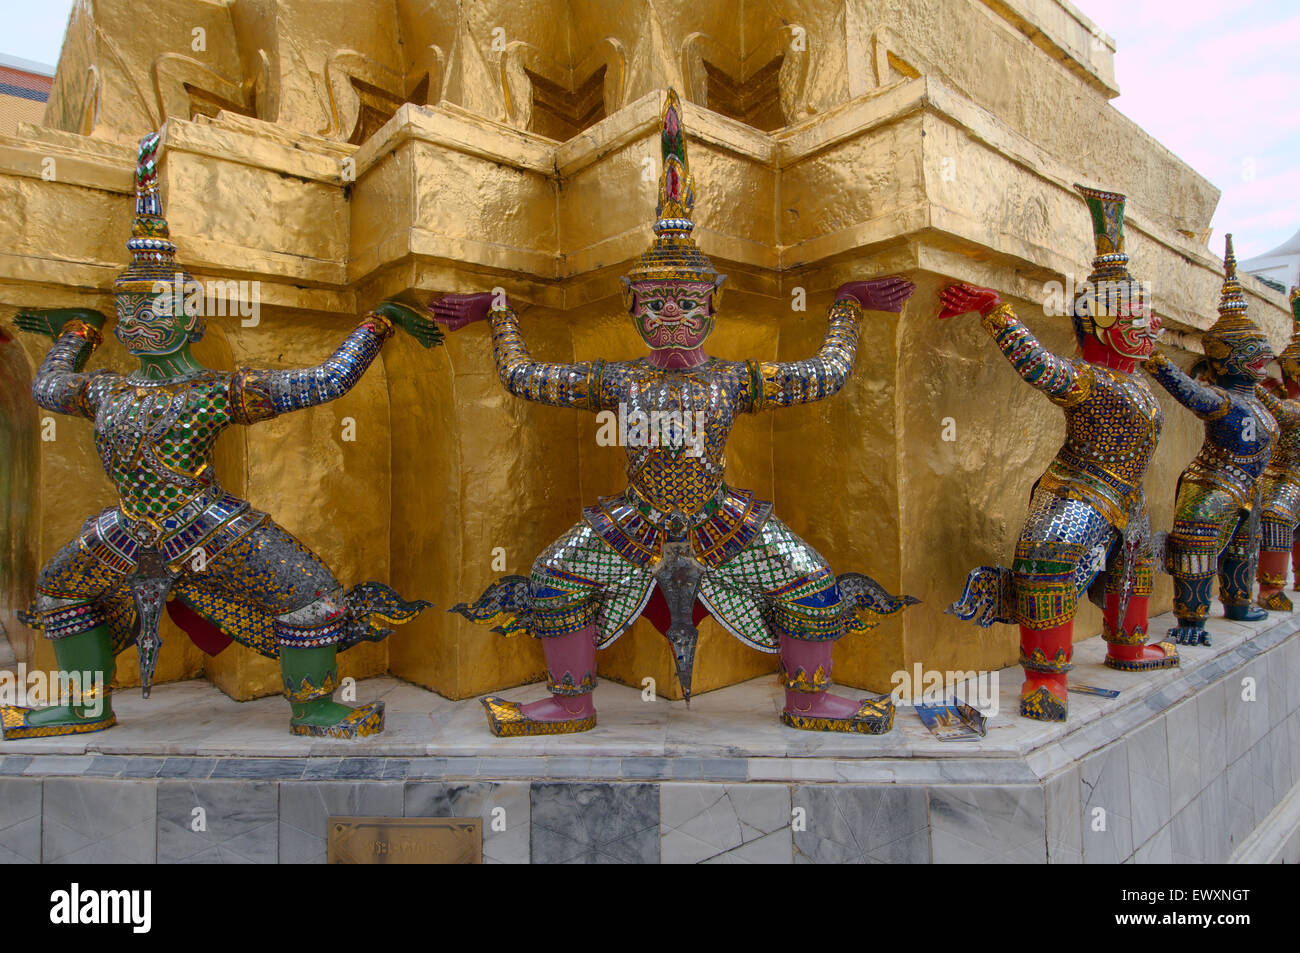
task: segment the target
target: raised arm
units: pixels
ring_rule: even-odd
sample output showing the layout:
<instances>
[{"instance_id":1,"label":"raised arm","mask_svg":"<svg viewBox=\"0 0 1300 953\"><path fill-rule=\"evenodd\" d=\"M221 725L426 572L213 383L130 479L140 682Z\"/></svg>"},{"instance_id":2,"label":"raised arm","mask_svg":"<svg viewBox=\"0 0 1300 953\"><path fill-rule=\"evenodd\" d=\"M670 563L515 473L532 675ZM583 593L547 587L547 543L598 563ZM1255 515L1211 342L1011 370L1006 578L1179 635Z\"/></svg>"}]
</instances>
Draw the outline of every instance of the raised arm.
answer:
<instances>
[{"instance_id":1,"label":"raised arm","mask_svg":"<svg viewBox=\"0 0 1300 953\"><path fill-rule=\"evenodd\" d=\"M1273 416L1282 430L1290 430L1300 425L1300 401L1285 399L1261 385L1256 385L1255 391L1257 396L1266 408Z\"/></svg>"},{"instance_id":2,"label":"raised arm","mask_svg":"<svg viewBox=\"0 0 1300 953\"><path fill-rule=\"evenodd\" d=\"M1201 418L1220 416L1231 407L1230 399L1224 391L1196 380L1170 361L1164 354L1158 352L1142 364L1144 368L1184 407Z\"/></svg>"},{"instance_id":3,"label":"raised arm","mask_svg":"<svg viewBox=\"0 0 1300 953\"><path fill-rule=\"evenodd\" d=\"M828 328L821 347L812 358L793 362L751 362L751 372L757 379L752 409L756 411L766 406L788 406L818 401L836 394L847 381L855 362L860 322L865 308L899 313L915 287L901 277L892 276L876 280L848 282L837 290L836 299L828 311Z\"/></svg>"},{"instance_id":4,"label":"raised arm","mask_svg":"<svg viewBox=\"0 0 1300 953\"><path fill-rule=\"evenodd\" d=\"M85 373L81 371L102 340L100 330L105 320L103 315L93 311L59 309L22 311L16 316L16 323L21 329L50 336L54 343L35 374L32 391L34 401L44 409L59 413L94 419L98 400L98 384L114 376L108 371Z\"/></svg>"},{"instance_id":5,"label":"raised arm","mask_svg":"<svg viewBox=\"0 0 1300 953\"><path fill-rule=\"evenodd\" d=\"M491 323L495 363L500 380L509 392L524 399L550 405L586 409L598 409L594 396L599 392L600 376L605 362L554 363L534 361L523 339L515 312L508 307L491 310L488 316Z\"/></svg>"},{"instance_id":6,"label":"raised arm","mask_svg":"<svg viewBox=\"0 0 1300 953\"><path fill-rule=\"evenodd\" d=\"M1079 403L1087 397L1092 380L1090 367L1079 368L1073 361L1050 352L1018 319L1010 305L1001 302L999 295L994 290L966 284L955 284L939 294L944 307L939 317L945 318L973 311L981 313L981 323L1004 356L1023 380L1043 393L1052 401L1066 407Z\"/></svg>"},{"instance_id":7,"label":"raised arm","mask_svg":"<svg viewBox=\"0 0 1300 953\"><path fill-rule=\"evenodd\" d=\"M761 362L756 365L761 384L761 391L755 395L754 410L767 406L787 406L814 402L831 396L841 389L851 373L855 361L859 328L862 310L857 301L851 298L837 301L828 310L828 329L821 346L812 358L791 362Z\"/></svg>"},{"instance_id":8,"label":"raised arm","mask_svg":"<svg viewBox=\"0 0 1300 953\"><path fill-rule=\"evenodd\" d=\"M490 320L495 362L499 378L510 393L524 399L550 405L593 410L601 409L598 397L606 364L602 362L556 363L534 361L524 341L517 317L504 293L485 292L468 294L447 294L430 305L436 322L451 332L484 319Z\"/></svg>"},{"instance_id":9,"label":"raised arm","mask_svg":"<svg viewBox=\"0 0 1300 953\"><path fill-rule=\"evenodd\" d=\"M318 365L301 369L279 370L241 368L230 379L230 397L233 421L248 424L274 417L280 414L326 403L344 395L353 388L378 355L384 343L401 327L409 332L426 348L441 342L441 334L428 320L421 317L412 309L394 302L384 302L369 314L326 361Z\"/></svg>"}]
</instances>

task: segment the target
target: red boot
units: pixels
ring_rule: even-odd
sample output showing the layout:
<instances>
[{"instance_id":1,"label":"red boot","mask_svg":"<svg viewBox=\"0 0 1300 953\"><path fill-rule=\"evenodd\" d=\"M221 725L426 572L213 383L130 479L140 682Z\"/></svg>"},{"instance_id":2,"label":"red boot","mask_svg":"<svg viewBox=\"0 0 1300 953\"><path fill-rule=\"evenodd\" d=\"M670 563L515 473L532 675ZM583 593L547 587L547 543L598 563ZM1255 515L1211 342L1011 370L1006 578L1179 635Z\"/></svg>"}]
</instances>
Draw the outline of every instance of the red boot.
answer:
<instances>
[{"instance_id":1,"label":"red boot","mask_svg":"<svg viewBox=\"0 0 1300 953\"><path fill-rule=\"evenodd\" d=\"M574 733L588 730L596 726L596 714L592 697L596 681L595 644L595 627L590 626L576 632L542 639L546 659L551 697L523 705L495 696L487 696L482 699L492 733L499 737L508 737Z\"/></svg>"},{"instance_id":2,"label":"red boot","mask_svg":"<svg viewBox=\"0 0 1300 953\"><path fill-rule=\"evenodd\" d=\"M1294 537L1292 552L1292 566L1293 580L1292 591L1300 592L1300 531L1299 529Z\"/></svg>"},{"instance_id":3,"label":"red boot","mask_svg":"<svg viewBox=\"0 0 1300 953\"><path fill-rule=\"evenodd\" d=\"M1290 612L1294 609L1291 600L1283 593L1286 583L1288 553L1284 551L1261 550L1259 554L1257 576L1260 586L1257 602L1260 606L1271 611Z\"/></svg>"},{"instance_id":4,"label":"red boot","mask_svg":"<svg viewBox=\"0 0 1300 953\"><path fill-rule=\"evenodd\" d=\"M1036 630L1020 625L1021 643L1020 662L1026 677L1021 689L1020 713L1023 717L1046 721L1066 721L1068 713L1068 672L1071 668L1073 620L1051 628Z\"/></svg>"},{"instance_id":5,"label":"red boot","mask_svg":"<svg viewBox=\"0 0 1300 953\"><path fill-rule=\"evenodd\" d=\"M895 711L892 701L888 699L856 701L829 693L833 640L815 641L799 639L780 633L780 681L785 690L785 706L781 716L782 722L790 727L808 730L831 731L883 734L892 728Z\"/></svg>"},{"instance_id":6,"label":"red boot","mask_svg":"<svg viewBox=\"0 0 1300 953\"><path fill-rule=\"evenodd\" d=\"M1148 646L1148 611L1149 595L1135 595L1130 597L1122 625L1117 625L1119 593L1107 592L1103 623L1103 638L1108 644L1104 665L1122 671L1145 671L1177 667L1180 663L1175 644L1171 642L1161 642Z\"/></svg>"}]
</instances>

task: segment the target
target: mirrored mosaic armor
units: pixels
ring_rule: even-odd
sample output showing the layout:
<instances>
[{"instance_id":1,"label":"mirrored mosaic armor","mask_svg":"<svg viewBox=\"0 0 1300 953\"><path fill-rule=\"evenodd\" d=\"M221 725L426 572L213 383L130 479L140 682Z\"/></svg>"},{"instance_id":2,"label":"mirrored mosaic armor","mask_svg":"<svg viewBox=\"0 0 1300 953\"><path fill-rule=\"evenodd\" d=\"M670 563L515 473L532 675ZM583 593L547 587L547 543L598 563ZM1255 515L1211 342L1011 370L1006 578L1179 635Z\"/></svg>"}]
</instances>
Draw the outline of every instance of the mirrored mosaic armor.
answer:
<instances>
[{"instance_id":1,"label":"mirrored mosaic armor","mask_svg":"<svg viewBox=\"0 0 1300 953\"><path fill-rule=\"evenodd\" d=\"M476 603L455 607L469 618L508 634L529 632L545 643L553 699L527 706L492 697L485 700L490 727L499 736L583 730L594 725L595 648L610 645L646 610L669 640L683 693L689 702L698 621L707 613L738 639L763 652L779 652L787 704L782 720L796 728L879 733L892 725L893 709L887 701L856 702L828 695L831 644L849 630L865 630L915 600L891 595L864 575L836 575L818 552L772 514L772 504L724 481L724 449L737 415L823 400L841 390L854 368L862 299L845 295L831 305L826 339L814 357L796 362L728 361L705 357L700 347L713 324L723 280L691 239L693 191L676 93L669 93L662 121L663 170L654 242L625 281L625 301L652 353L641 361L535 362L524 344L515 312L505 307L489 312L496 362L503 385L518 398L602 413L626 449L628 489L586 508L579 522L537 558L527 579L513 576L494 584ZM902 304L911 286L894 278L887 283ZM454 316L458 298L440 306ZM662 599L662 612L653 611L653 598Z\"/></svg>"},{"instance_id":2,"label":"mirrored mosaic armor","mask_svg":"<svg viewBox=\"0 0 1300 953\"><path fill-rule=\"evenodd\" d=\"M213 449L219 434L233 425L248 425L339 398L354 386L395 331L391 305L369 314L325 363L303 369L214 371L199 366L188 351L203 329L195 316L168 310L175 297L154 283L192 280L177 266L157 193L155 134L141 144L131 267L117 280L118 336L141 361L140 370L127 374L82 370L101 340L97 326L79 318L64 321L60 312L26 312L19 325L57 335L35 376L32 397L44 410L93 420L96 451L118 495L118 503L87 519L79 534L42 568L28 622L54 641L60 667L89 654L108 688L113 657L134 643L138 651L144 695L149 695L160 646L159 625L163 608L204 650L216 653L234 640L282 663L285 691L295 712L290 731L299 734L354 738L383 730L382 701L350 709L329 699L337 685L336 652L363 641L377 641L428 604L407 601L379 582L344 589L321 559L268 516L222 488L213 471ZM111 710L88 718L82 699L60 709L4 709L6 739L98 730L112 725Z\"/></svg>"},{"instance_id":3,"label":"mirrored mosaic armor","mask_svg":"<svg viewBox=\"0 0 1300 953\"><path fill-rule=\"evenodd\" d=\"M1293 332L1291 340L1278 358L1283 378L1281 394L1275 394L1261 385L1257 389L1257 395L1278 424L1279 431L1270 460L1261 479L1260 542L1258 577L1260 588L1258 604L1266 609L1287 612L1293 609L1292 601L1284 595L1288 558L1294 547L1294 537L1300 521L1300 379L1300 288L1292 288L1290 299L1293 315Z\"/></svg>"},{"instance_id":4,"label":"mirrored mosaic armor","mask_svg":"<svg viewBox=\"0 0 1300 953\"><path fill-rule=\"evenodd\" d=\"M1251 605L1261 486L1260 479L1271 458L1279 427L1255 389L1273 355L1265 338L1246 315L1247 305L1236 275L1236 262L1229 234L1225 259L1225 276L1217 321L1203 336L1210 382L1202 382L1174 365L1163 354L1156 354L1143 366L1180 404L1204 421L1205 439L1196 457L1180 475L1176 493L1175 521L1167 542L1166 567L1175 580L1174 612L1179 624L1169 634L1182 645L1210 644L1204 626L1208 615L1212 579L1218 575L1226 617L1241 620L1261 619L1266 613Z\"/></svg>"},{"instance_id":5,"label":"mirrored mosaic armor","mask_svg":"<svg viewBox=\"0 0 1300 953\"><path fill-rule=\"evenodd\" d=\"M996 622L1019 624L1021 631L1020 663L1025 673L1020 714L1040 720L1065 720L1074 621L1080 596L1089 591L1104 606L1103 637L1108 642L1107 666L1128 671L1176 666L1178 657L1171 644L1147 645L1147 609L1155 557L1142 481L1160 436L1163 412L1135 364L1152 350L1159 325L1127 269L1128 256L1123 251L1123 195L1078 186L1093 220L1096 255L1087 287L1075 305L1074 322L1083 357L1069 358L1049 352L992 292L963 294L961 285L944 293L948 313L959 313L970 305L982 311L982 324L1019 376L1063 410L1066 426L1065 442L1032 490L1027 519L1021 531L1012 568L980 567L970 573L962 597L947 610L985 627Z\"/></svg>"}]
</instances>

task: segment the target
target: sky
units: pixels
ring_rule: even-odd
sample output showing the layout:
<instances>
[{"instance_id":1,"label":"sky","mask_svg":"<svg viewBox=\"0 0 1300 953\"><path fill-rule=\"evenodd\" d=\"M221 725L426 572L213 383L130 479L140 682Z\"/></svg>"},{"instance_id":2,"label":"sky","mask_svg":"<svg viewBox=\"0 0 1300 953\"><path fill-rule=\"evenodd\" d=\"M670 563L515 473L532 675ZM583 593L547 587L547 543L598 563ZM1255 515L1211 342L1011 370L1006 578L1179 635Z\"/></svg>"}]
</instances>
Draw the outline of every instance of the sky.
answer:
<instances>
[{"instance_id":1,"label":"sky","mask_svg":"<svg viewBox=\"0 0 1300 953\"><path fill-rule=\"evenodd\" d=\"M1115 72L1121 95L1110 103L1223 192L1212 223L1216 250L1225 231L1233 233L1237 258L1244 260L1269 251L1300 230L1300 2L1286 0L1072 0L1077 8L1116 41Z\"/></svg>"},{"instance_id":2,"label":"sky","mask_svg":"<svg viewBox=\"0 0 1300 953\"><path fill-rule=\"evenodd\" d=\"M1121 95L1111 103L1223 192L1212 224L1215 237L1233 231L1238 258L1244 260L1273 249L1300 229L1300 4L1294 0L1073 0L1076 7L1116 41L1115 68ZM0 0L0 52L52 65L56 64L71 0Z\"/></svg>"}]
</instances>

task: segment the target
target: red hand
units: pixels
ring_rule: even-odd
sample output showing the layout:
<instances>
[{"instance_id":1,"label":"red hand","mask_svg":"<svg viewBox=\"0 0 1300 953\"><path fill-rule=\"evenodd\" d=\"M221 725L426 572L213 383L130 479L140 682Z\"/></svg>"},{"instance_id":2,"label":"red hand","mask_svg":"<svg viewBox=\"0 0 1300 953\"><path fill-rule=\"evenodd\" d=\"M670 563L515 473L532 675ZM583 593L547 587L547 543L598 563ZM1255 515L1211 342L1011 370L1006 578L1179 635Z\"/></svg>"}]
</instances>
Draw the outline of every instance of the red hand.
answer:
<instances>
[{"instance_id":1,"label":"red hand","mask_svg":"<svg viewBox=\"0 0 1300 953\"><path fill-rule=\"evenodd\" d=\"M915 291L915 285L901 276L891 276L867 281L852 281L844 284L836 291L836 300L847 297L855 298L862 308L897 313L901 312L903 305Z\"/></svg>"},{"instance_id":2,"label":"red hand","mask_svg":"<svg viewBox=\"0 0 1300 953\"><path fill-rule=\"evenodd\" d=\"M949 286L938 294L943 306L938 318L944 319L974 311L986 315L1001 304L1001 298L995 290L964 283L958 283Z\"/></svg>"},{"instance_id":3,"label":"red hand","mask_svg":"<svg viewBox=\"0 0 1300 953\"><path fill-rule=\"evenodd\" d=\"M433 302L430 307L433 313L433 320L451 331L455 331L469 324L485 319L492 309L496 295L492 292L468 294L449 294ZM502 302L503 307L509 307L508 300Z\"/></svg>"}]
</instances>

